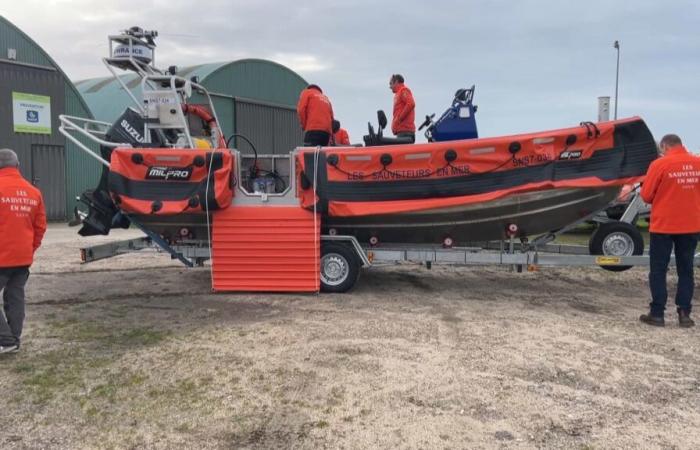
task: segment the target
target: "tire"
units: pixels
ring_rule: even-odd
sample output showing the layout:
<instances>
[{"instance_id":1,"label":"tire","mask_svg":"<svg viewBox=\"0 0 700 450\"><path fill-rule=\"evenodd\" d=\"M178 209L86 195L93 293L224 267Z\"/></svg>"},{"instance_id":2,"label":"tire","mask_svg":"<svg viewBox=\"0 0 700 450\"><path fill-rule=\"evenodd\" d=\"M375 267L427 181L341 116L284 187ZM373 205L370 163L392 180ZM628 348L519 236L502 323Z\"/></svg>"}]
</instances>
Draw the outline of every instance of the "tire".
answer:
<instances>
[{"instance_id":1,"label":"tire","mask_svg":"<svg viewBox=\"0 0 700 450\"><path fill-rule=\"evenodd\" d=\"M589 241L589 254L594 255L617 256L633 256L642 255L644 250L644 241L642 235L635 226L624 222L611 222L601 224L592 235ZM601 267L606 270L615 272L619 272L630 269L633 266L614 266L602 265Z\"/></svg>"},{"instance_id":2,"label":"tire","mask_svg":"<svg viewBox=\"0 0 700 450\"><path fill-rule=\"evenodd\" d=\"M348 291L353 287L359 276L360 270L360 262L354 249L341 243L335 242L324 242L321 247L320 276L321 292L343 293Z\"/></svg>"}]
</instances>

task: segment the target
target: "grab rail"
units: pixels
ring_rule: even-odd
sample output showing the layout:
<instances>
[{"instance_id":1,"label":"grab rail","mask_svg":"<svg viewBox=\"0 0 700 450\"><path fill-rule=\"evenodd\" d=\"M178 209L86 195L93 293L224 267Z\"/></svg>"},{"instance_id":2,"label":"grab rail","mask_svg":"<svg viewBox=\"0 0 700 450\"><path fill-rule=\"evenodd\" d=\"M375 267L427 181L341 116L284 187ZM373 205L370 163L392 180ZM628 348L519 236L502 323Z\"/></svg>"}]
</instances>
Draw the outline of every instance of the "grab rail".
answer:
<instances>
[{"instance_id":1,"label":"grab rail","mask_svg":"<svg viewBox=\"0 0 700 450\"><path fill-rule=\"evenodd\" d=\"M59 127L59 132L76 145L84 152L109 168L110 163L96 153L71 133L76 132L96 143L102 145L112 148L121 147L133 147L127 143L118 143L107 141L96 136L99 135L106 135L107 129L113 125L106 122L66 115L59 115L60 126ZM88 129L91 125L105 127L105 130Z\"/></svg>"}]
</instances>

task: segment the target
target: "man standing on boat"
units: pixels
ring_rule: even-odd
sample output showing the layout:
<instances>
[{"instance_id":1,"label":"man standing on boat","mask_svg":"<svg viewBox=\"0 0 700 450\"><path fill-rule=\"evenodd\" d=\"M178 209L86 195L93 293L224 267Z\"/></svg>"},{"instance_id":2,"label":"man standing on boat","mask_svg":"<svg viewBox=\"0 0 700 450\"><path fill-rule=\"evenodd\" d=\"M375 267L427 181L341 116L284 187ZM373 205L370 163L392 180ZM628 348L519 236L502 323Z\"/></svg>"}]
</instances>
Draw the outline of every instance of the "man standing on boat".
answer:
<instances>
[{"instance_id":1,"label":"man standing on boat","mask_svg":"<svg viewBox=\"0 0 700 450\"><path fill-rule=\"evenodd\" d=\"M29 274L29 267L32 263L34 254L39 247L46 229L46 218L43 200L40 191L22 177L19 171L18 157L14 151L7 149L0 149L0 289L3 293L3 306L4 314L0 311L0 353L16 353L19 349L20 341L25 315L25 305L24 290Z\"/></svg>"},{"instance_id":2,"label":"man standing on boat","mask_svg":"<svg viewBox=\"0 0 700 450\"><path fill-rule=\"evenodd\" d=\"M675 299L680 327L687 328L694 326L694 322L690 317L694 287L694 256L700 231L700 158L688 152L677 135L667 134L660 142L661 157L650 165L641 190L641 198L651 205L650 240L649 256L650 260L649 282L652 299L649 313L641 316L640 321L649 325L664 326L664 312L667 300L666 278L671 252L674 251L678 278L677 290Z\"/></svg>"},{"instance_id":3,"label":"man standing on boat","mask_svg":"<svg viewBox=\"0 0 700 450\"><path fill-rule=\"evenodd\" d=\"M410 138L411 142L415 142L415 102L411 90L405 85L403 76L399 74L395 74L391 76L389 86L394 95L392 130L393 134L401 138Z\"/></svg>"},{"instance_id":4,"label":"man standing on boat","mask_svg":"<svg viewBox=\"0 0 700 450\"><path fill-rule=\"evenodd\" d=\"M333 112L331 102L323 93L320 87L314 84L310 84L301 94L297 106L297 111L302 128L305 132L304 137L304 146L328 146L332 132Z\"/></svg>"}]
</instances>

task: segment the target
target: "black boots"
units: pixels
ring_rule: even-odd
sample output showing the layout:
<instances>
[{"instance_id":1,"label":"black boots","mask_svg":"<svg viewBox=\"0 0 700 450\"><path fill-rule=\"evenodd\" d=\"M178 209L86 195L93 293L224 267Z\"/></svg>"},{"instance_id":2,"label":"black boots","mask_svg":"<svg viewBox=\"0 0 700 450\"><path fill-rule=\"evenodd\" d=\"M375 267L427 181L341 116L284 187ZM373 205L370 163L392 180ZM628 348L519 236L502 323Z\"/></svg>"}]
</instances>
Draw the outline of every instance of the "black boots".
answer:
<instances>
[{"instance_id":1,"label":"black boots","mask_svg":"<svg viewBox=\"0 0 700 450\"><path fill-rule=\"evenodd\" d=\"M695 322L691 319L688 311L683 310L679 310L678 312L678 316L679 326L682 328L690 328L694 326Z\"/></svg>"},{"instance_id":2,"label":"black boots","mask_svg":"<svg viewBox=\"0 0 700 450\"><path fill-rule=\"evenodd\" d=\"M664 317L662 316L654 316L650 314L644 314L640 316L639 320L644 323L653 326L663 327L665 326Z\"/></svg>"},{"instance_id":3,"label":"black boots","mask_svg":"<svg viewBox=\"0 0 700 450\"><path fill-rule=\"evenodd\" d=\"M644 314L640 316L639 320L644 323L653 326L664 327L665 325L664 316L655 316L650 313L648 314ZM684 328L690 328L694 326L695 322L691 319L688 311L684 310L679 310L678 315L679 327Z\"/></svg>"}]
</instances>

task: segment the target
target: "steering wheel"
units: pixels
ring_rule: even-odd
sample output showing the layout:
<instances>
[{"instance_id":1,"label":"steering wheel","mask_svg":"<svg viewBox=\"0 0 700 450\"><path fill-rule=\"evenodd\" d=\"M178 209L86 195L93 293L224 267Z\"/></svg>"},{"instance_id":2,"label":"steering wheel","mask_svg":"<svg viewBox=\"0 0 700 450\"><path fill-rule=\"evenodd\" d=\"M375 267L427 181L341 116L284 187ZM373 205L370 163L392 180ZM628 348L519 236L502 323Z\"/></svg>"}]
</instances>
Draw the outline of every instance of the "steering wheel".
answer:
<instances>
[{"instance_id":1,"label":"steering wheel","mask_svg":"<svg viewBox=\"0 0 700 450\"><path fill-rule=\"evenodd\" d=\"M368 135L372 141L373 140L374 140L376 135L375 134L374 129L371 123L372 122L368 122Z\"/></svg>"},{"instance_id":2,"label":"steering wheel","mask_svg":"<svg viewBox=\"0 0 700 450\"><path fill-rule=\"evenodd\" d=\"M422 123L418 129L419 132L421 130L430 124L435 115L435 113L431 114L433 115L426 115L425 121Z\"/></svg>"}]
</instances>

